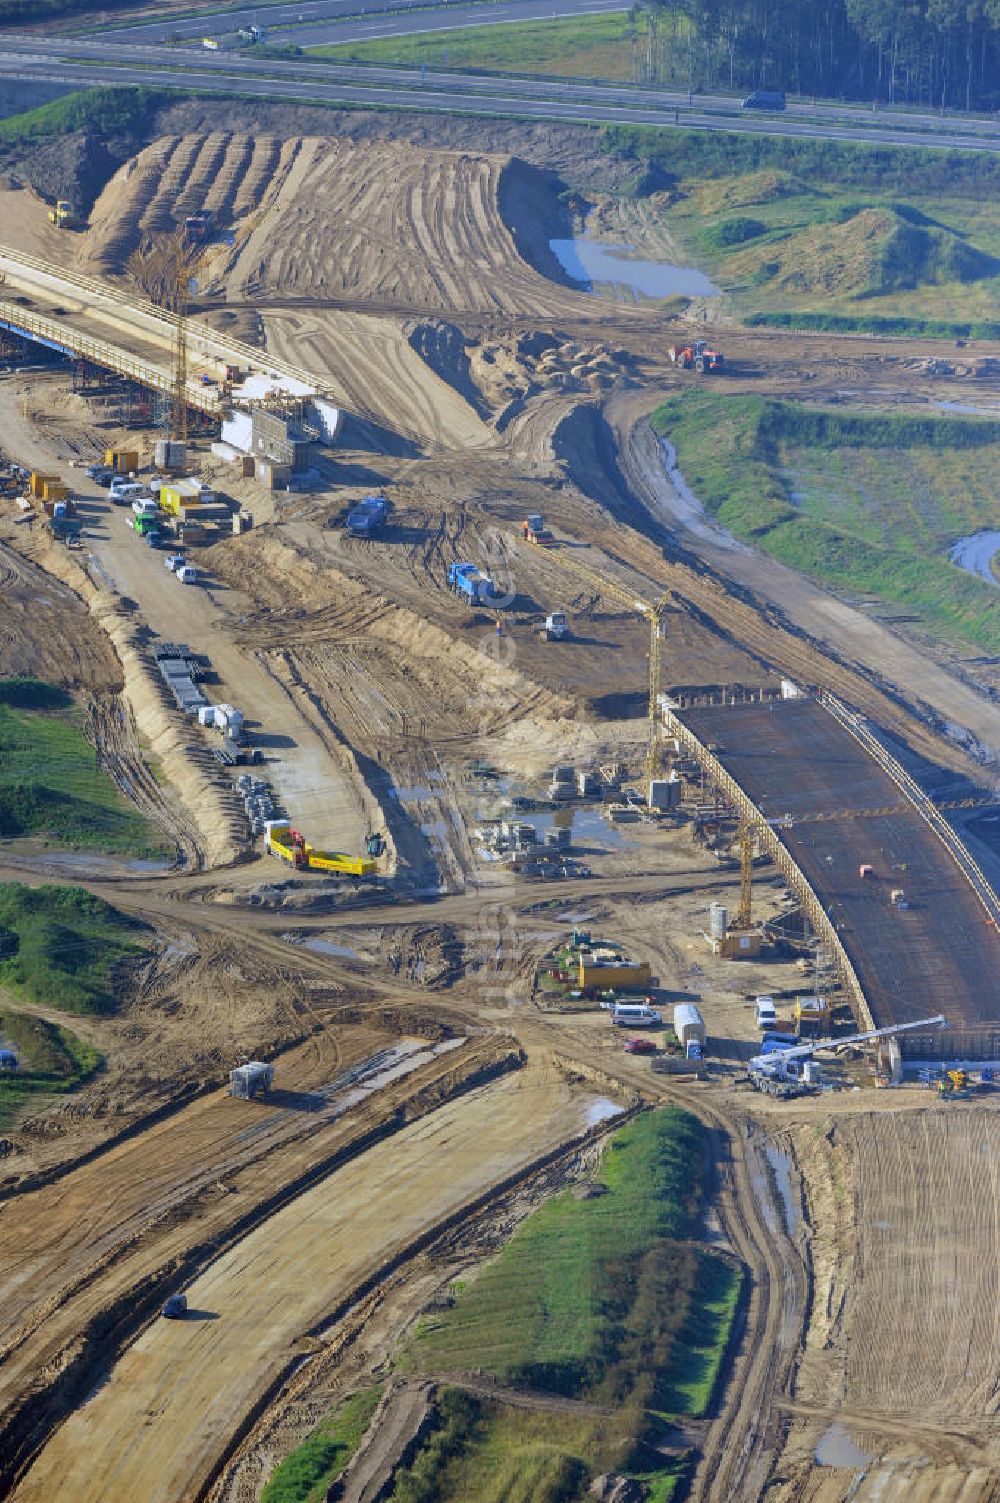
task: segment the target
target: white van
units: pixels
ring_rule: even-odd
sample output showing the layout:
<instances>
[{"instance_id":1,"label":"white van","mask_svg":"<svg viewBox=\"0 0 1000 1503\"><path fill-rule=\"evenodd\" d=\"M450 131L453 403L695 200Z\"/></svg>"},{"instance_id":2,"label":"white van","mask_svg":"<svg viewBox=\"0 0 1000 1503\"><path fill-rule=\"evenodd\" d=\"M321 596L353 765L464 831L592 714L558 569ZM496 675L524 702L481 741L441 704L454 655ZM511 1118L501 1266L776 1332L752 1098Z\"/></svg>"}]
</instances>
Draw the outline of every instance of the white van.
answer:
<instances>
[{"instance_id":1,"label":"white van","mask_svg":"<svg viewBox=\"0 0 1000 1503\"><path fill-rule=\"evenodd\" d=\"M773 998L768 994L755 997L756 1023L759 1030L766 1031L774 1027L777 1020L777 1013Z\"/></svg>"},{"instance_id":2,"label":"white van","mask_svg":"<svg viewBox=\"0 0 1000 1503\"><path fill-rule=\"evenodd\" d=\"M157 503L149 497L138 497L131 502L131 511L138 516L157 515L159 511Z\"/></svg>"},{"instance_id":3,"label":"white van","mask_svg":"<svg viewBox=\"0 0 1000 1503\"><path fill-rule=\"evenodd\" d=\"M114 504L121 505L127 505L138 496L144 493L145 487L137 481L117 480L112 482L107 494L107 499Z\"/></svg>"},{"instance_id":4,"label":"white van","mask_svg":"<svg viewBox=\"0 0 1000 1503\"><path fill-rule=\"evenodd\" d=\"M177 580L184 584L194 584L198 582L200 577L199 572L197 568L188 564L184 564L176 570L176 576Z\"/></svg>"}]
</instances>

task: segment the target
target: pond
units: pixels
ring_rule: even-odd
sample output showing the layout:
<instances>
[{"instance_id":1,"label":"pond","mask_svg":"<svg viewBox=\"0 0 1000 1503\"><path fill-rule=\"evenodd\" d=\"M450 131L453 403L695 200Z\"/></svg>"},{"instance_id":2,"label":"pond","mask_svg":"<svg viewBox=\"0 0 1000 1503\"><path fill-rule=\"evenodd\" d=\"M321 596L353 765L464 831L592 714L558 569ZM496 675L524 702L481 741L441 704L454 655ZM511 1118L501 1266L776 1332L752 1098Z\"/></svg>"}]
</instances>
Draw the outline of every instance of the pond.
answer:
<instances>
[{"instance_id":1,"label":"pond","mask_svg":"<svg viewBox=\"0 0 1000 1503\"><path fill-rule=\"evenodd\" d=\"M996 587L1000 586L1000 581L993 573L990 566L993 559L1000 549L1000 531L984 531L961 539L953 545L949 552L949 557L952 563L985 580Z\"/></svg>"},{"instance_id":2,"label":"pond","mask_svg":"<svg viewBox=\"0 0 1000 1503\"><path fill-rule=\"evenodd\" d=\"M619 299L664 298L675 295L692 296L717 296L720 290L707 276L696 268L633 258L634 246L599 242L583 237L549 240L551 249L568 275L591 291L610 288L612 296Z\"/></svg>"}]
</instances>

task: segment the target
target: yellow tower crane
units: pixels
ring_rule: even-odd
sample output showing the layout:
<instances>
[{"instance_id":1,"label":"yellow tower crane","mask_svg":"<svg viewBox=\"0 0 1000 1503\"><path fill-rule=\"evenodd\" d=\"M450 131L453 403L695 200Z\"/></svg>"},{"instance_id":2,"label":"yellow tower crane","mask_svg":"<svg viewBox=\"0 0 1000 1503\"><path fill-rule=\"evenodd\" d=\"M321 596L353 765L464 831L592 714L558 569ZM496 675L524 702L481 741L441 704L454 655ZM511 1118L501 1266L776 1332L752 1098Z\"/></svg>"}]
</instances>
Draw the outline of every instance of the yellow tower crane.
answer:
<instances>
[{"instance_id":1,"label":"yellow tower crane","mask_svg":"<svg viewBox=\"0 0 1000 1503\"><path fill-rule=\"evenodd\" d=\"M549 548L545 552L546 562L551 561L592 585L595 590L620 602L646 619L650 627L650 643L648 659L647 741L646 770L648 777L654 778L660 770L662 750L662 722L659 705L663 645L666 639L666 616L672 599L668 591L653 603L634 596L626 587L579 560L574 549L572 553L559 548Z\"/></svg>"},{"instance_id":2,"label":"yellow tower crane","mask_svg":"<svg viewBox=\"0 0 1000 1503\"><path fill-rule=\"evenodd\" d=\"M737 931L746 931L750 929L752 920L752 884L754 849L754 825L748 818L742 818L738 830L740 866L740 902L733 926Z\"/></svg>"}]
</instances>

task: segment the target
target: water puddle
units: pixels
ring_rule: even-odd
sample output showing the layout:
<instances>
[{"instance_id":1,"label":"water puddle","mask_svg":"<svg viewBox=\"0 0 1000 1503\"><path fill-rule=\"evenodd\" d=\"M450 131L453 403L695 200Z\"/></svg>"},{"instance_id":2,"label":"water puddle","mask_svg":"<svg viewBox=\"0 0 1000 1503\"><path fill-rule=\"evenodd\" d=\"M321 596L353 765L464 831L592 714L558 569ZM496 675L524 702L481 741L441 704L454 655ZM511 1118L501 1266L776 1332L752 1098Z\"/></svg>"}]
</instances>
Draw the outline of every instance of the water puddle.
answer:
<instances>
[{"instance_id":1,"label":"water puddle","mask_svg":"<svg viewBox=\"0 0 1000 1503\"><path fill-rule=\"evenodd\" d=\"M609 1098L600 1097L591 1102L587 1108L586 1120L589 1127L610 1119L622 1113L623 1107Z\"/></svg>"},{"instance_id":2,"label":"water puddle","mask_svg":"<svg viewBox=\"0 0 1000 1503\"><path fill-rule=\"evenodd\" d=\"M993 573L990 566L992 560L1000 549L1000 531L984 531L958 540L949 551L949 559L955 565L983 579L996 587L1000 587L1000 581Z\"/></svg>"},{"instance_id":3,"label":"water puddle","mask_svg":"<svg viewBox=\"0 0 1000 1503\"><path fill-rule=\"evenodd\" d=\"M554 811L532 812L513 811L505 817L514 822L530 825L538 834L539 844L543 844L545 832L551 828L569 828L572 848L621 849L634 842L634 836L628 828L612 825L606 821L601 811L596 809L558 809Z\"/></svg>"},{"instance_id":4,"label":"water puddle","mask_svg":"<svg viewBox=\"0 0 1000 1503\"><path fill-rule=\"evenodd\" d=\"M994 407L984 407L956 401L940 400L931 404L938 410L956 414L995 417L1000 415L1000 410Z\"/></svg>"},{"instance_id":5,"label":"water puddle","mask_svg":"<svg viewBox=\"0 0 1000 1503\"><path fill-rule=\"evenodd\" d=\"M320 938L309 938L301 942L303 947L317 953L356 960L364 959L356 951L349 946Z\"/></svg>"},{"instance_id":6,"label":"water puddle","mask_svg":"<svg viewBox=\"0 0 1000 1503\"><path fill-rule=\"evenodd\" d=\"M827 1429L815 1448L815 1460L820 1466L854 1468L867 1465L871 1458L856 1445L847 1429L838 1422L834 1422Z\"/></svg>"},{"instance_id":7,"label":"water puddle","mask_svg":"<svg viewBox=\"0 0 1000 1503\"><path fill-rule=\"evenodd\" d=\"M764 1151L774 1177L783 1211L786 1229L789 1235L794 1235L799 1224L801 1209L798 1199L794 1192L791 1175L791 1158L789 1154L773 1145L767 1144Z\"/></svg>"},{"instance_id":8,"label":"water puddle","mask_svg":"<svg viewBox=\"0 0 1000 1503\"><path fill-rule=\"evenodd\" d=\"M599 242L583 237L549 240L550 248L568 275L592 292L609 289L613 297L620 300L637 300L641 298L665 298L676 295L693 296L717 296L720 290L705 274L695 268L633 258L634 246Z\"/></svg>"}]
</instances>

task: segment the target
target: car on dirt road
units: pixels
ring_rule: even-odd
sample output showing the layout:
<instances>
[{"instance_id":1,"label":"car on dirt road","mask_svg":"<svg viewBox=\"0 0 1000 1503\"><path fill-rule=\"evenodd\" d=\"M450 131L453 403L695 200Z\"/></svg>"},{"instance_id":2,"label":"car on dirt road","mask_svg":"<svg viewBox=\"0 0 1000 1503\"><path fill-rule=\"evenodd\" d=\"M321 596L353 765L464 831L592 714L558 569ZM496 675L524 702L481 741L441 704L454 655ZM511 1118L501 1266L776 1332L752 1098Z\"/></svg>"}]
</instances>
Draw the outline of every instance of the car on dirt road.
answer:
<instances>
[{"instance_id":1,"label":"car on dirt road","mask_svg":"<svg viewBox=\"0 0 1000 1503\"><path fill-rule=\"evenodd\" d=\"M183 584L196 584L200 582L201 578L201 573L197 568L191 565L184 563L175 572L176 578Z\"/></svg>"},{"instance_id":2,"label":"car on dirt road","mask_svg":"<svg viewBox=\"0 0 1000 1503\"><path fill-rule=\"evenodd\" d=\"M185 565L186 559L184 554L171 554L164 561L164 566L172 572L175 572Z\"/></svg>"},{"instance_id":3,"label":"car on dirt road","mask_svg":"<svg viewBox=\"0 0 1000 1503\"><path fill-rule=\"evenodd\" d=\"M651 1038L631 1037L625 1041L625 1052L632 1054L643 1055L655 1054L659 1051L657 1045Z\"/></svg>"},{"instance_id":4,"label":"car on dirt road","mask_svg":"<svg viewBox=\"0 0 1000 1503\"><path fill-rule=\"evenodd\" d=\"M161 529L153 528L145 534L145 540L150 548L157 549L168 546L172 540L171 535Z\"/></svg>"},{"instance_id":5,"label":"car on dirt road","mask_svg":"<svg viewBox=\"0 0 1000 1503\"><path fill-rule=\"evenodd\" d=\"M162 1317L169 1319L183 1319L187 1313L187 1298L182 1292L168 1297L161 1309Z\"/></svg>"}]
</instances>

